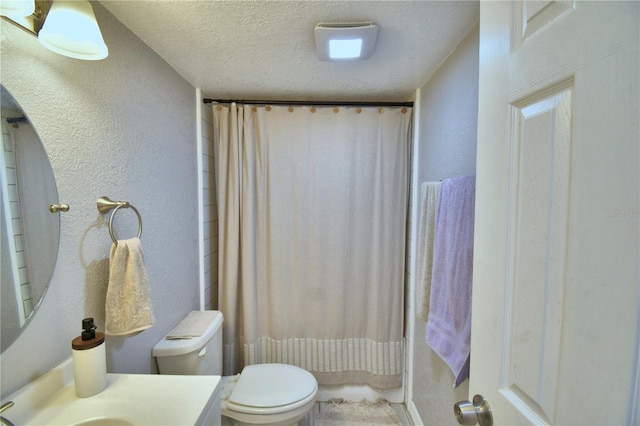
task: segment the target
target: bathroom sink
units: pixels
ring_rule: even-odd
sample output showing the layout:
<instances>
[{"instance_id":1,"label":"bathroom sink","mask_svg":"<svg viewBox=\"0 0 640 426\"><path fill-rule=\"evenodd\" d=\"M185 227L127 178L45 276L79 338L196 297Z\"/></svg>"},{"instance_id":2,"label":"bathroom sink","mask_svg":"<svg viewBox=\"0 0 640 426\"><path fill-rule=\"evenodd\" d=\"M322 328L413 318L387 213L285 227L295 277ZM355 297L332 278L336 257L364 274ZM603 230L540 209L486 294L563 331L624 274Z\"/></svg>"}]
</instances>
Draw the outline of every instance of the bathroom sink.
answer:
<instances>
[{"instance_id":1,"label":"bathroom sink","mask_svg":"<svg viewBox=\"0 0 640 426\"><path fill-rule=\"evenodd\" d=\"M79 423L74 423L70 426L129 426L133 426L137 424L143 424L145 423L134 422L130 420L120 418L108 417L100 418L83 421Z\"/></svg>"},{"instance_id":2,"label":"bathroom sink","mask_svg":"<svg viewBox=\"0 0 640 426\"><path fill-rule=\"evenodd\" d=\"M109 397L67 398L73 395L74 390L72 385L70 388L57 395L48 402L49 407L44 407L31 415L26 424L45 424L87 426L104 426L108 425L118 426L147 425L154 424L148 413L150 407L138 406L125 400ZM53 407L60 407L60 410Z\"/></svg>"},{"instance_id":3,"label":"bathroom sink","mask_svg":"<svg viewBox=\"0 0 640 426\"><path fill-rule=\"evenodd\" d=\"M78 423L72 423L71 426L132 426L144 424L149 424L138 420L130 419L126 419L118 417L102 417L98 418L94 418L89 420L82 421Z\"/></svg>"},{"instance_id":4,"label":"bathroom sink","mask_svg":"<svg viewBox=\"0 0 640 426\"><path fill-rule=\"evenodd\" d=\"M129 426L134 425L171 425L220 424L219 376L181 376L146 374L108 374L108 387L97 395L87 398L78 398L75 394L75 388L73 380L73 364L70 358L11 396L4 398L2 402L13 401L15 405L1 414L17 425Z\"/></svg>"}]
</instances>

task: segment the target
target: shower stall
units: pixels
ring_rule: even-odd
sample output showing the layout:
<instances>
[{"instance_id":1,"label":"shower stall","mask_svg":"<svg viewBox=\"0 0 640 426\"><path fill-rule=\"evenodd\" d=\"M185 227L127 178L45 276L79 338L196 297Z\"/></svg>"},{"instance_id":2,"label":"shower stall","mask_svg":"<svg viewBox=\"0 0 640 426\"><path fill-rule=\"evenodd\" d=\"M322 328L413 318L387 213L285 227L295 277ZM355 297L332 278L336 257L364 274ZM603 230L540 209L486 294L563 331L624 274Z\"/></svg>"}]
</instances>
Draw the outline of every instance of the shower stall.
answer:
<instances>
[{"instance_id":1,"label":"shower stall","mask_svg":"<svg viewBox=\"0 0 640 426\"><path fill-rule=\"evenodd\" d=\"M406 252L410 229L409 206L413 137L412 102L401 105L280 105L267 102L261 105L207 104L200 105L202 216L202 308L222 310L225 315L225 354L226 374L233 374L244 365L263 362L283 362L302 366L316 375L321 385L320 400L339 396L354 400L383 398L402 403L405 361L404 322L406 276L409 269Z\"/></svg>"}]
</instances>

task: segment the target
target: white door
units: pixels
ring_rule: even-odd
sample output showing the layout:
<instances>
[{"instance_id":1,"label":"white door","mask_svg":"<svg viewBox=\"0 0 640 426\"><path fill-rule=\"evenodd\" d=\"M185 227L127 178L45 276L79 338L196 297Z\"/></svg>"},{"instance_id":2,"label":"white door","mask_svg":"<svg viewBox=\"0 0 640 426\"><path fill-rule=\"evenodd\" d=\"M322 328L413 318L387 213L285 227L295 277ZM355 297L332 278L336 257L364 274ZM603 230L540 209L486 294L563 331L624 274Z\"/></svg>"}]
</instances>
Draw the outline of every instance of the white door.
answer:
<instances>
[{"instance_id":1,"label":"white door","mask_svg":"<svg viewBox=\"0 0 640 426\"><path fill-rule=\"evenodd\" d=\"M483 394L493 409L494 424L553 424L608 425L640 422L638 380L640 243L639 224L640 195L639 70L640 19L639 2L546 1L496 2L481 3L479 116L470 395Z\"/></svg>"}]
</instances>

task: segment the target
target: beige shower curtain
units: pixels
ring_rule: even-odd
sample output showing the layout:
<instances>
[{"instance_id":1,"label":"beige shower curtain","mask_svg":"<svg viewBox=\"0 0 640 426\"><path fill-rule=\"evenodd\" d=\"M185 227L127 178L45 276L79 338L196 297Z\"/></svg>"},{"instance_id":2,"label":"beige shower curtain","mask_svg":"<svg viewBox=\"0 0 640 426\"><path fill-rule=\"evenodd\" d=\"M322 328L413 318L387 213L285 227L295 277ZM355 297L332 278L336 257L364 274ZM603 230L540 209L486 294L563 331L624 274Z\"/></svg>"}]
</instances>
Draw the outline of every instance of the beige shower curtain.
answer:
<instances>
[{"instance_id":1,"label":"beige shower curtain","mask_svg":"<svg viewBox=\"0 0 640 426\"><path fill-rule=\"evenodd\" d=\"M379 389L398 388L402 381L403 349L402 345L405 236L408 190L410 108L385 108L260 106L231 104L226 106L214 105L216 174L219 217L219 304L224 316L225 374L238 373L244 365L273 362L297 365L313 373L321 384L366 384Z\"/></svg>"}]
</instances>

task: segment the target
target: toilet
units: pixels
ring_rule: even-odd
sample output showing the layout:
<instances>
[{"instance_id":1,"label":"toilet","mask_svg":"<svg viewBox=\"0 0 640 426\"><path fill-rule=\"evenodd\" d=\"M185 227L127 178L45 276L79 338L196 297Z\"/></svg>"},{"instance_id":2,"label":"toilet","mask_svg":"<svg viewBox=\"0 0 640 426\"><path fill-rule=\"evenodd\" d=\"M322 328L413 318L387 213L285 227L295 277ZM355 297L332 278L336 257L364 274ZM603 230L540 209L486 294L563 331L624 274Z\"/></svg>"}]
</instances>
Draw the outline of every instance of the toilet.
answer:
<instances>
[{"instance_id":1,"label":"toilet","mask_svg":"<svg viewBox=\"0 0 640 426\"><path fill-rule=\"evenodd\" d=\"M258 364L245 367L239 375L222 377L221 409L223 425L245 426L250 425L295 425L311 411L316 399L318 385L314 376L306 370L288 364ZM160 374L187 375L222 375L222 331L223 317L220 311L194 311L173 330L153 347L152 355L156 358ZM190 338L176 338L190 335L196 335Z\"/></svg>"}]
</instances>

